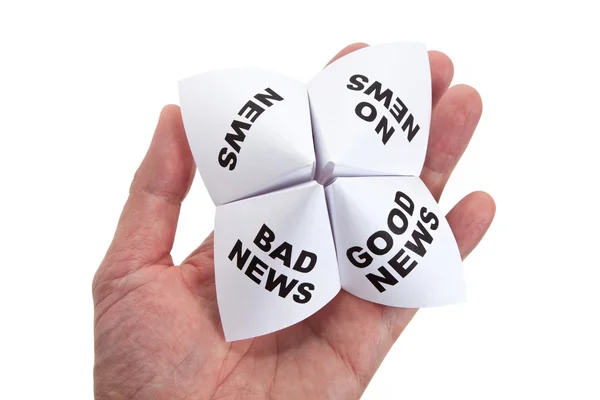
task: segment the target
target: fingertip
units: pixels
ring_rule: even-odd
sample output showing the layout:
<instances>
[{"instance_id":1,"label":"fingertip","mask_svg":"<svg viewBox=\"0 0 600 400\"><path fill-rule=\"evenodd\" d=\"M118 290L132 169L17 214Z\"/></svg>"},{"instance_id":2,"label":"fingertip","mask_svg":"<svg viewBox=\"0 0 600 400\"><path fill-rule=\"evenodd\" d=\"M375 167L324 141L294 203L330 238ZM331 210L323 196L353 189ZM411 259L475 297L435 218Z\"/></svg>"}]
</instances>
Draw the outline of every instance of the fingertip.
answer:
<instances>
[{"instance_id":1,"label":"fingertip","mask_svg":"<svg viewBox=\"0 0 600 400\"><path fill-rule=\"evenodd\" d=\"M164 106L163 106L160 114L161 116L166 115L180 114L180 106L175 104L168 104Z\"/></svg>"},{"instance_id":2,"label":"fingertip","mask_svg":"<svg viewBox=\"0 0 600 400\"><path fill-rule=\"evenodd\" d=\"M479 231L473 233L483 236L491 225L496 213L496 203L492 196L486 192L482 191L475 191L468 196L472 204L470 208L478 213L480 219L474 228Z\"/></svg>"},{"instance_id":3,"label":"fingertip","mask_svg":"<svg viewBox=\"0 0 600 400\"><path fill-rule=\"evenodd\" d=\"M183 130L183 125L180 107L175 104L168 104L163 106L160 112L156 130L155 135L165 130L160 127L169 126L174 126L178 130Z\"/></svg>"},{"instance_id":4,"label":"fingertip","mask_svg":"<svg viewBox=\"0 0 600 400\"><path fill-rule=\"evenodd\" d=\"M484 191L476 191L470 194L475 197L480 204L481 204L482 208L486 208L490 213L492 217L495 215L496 209L496 203L492 196L488 193Z\"/></svg>"},{"instance_id":5,"label":"fingertip","mask_svg":"<svg viewBox=\"0 0 600 400\"><path fill-rule=\"evenodd\" d=\"M427 53L429 53L430 64L434 64L438 69L438 73L443 76L447 78L453 78L454 70L454 65L450 57L446 54L440 51L436 50L431 50Z\"/></svg>"},{"instance_id":6,"label":"fingertip","mask_svg":"<svg viewBox=\"0 0 600 400\"><path fill-rule=\"evenodd\" d=\"M451 88L455 95L464 99L462 103L466 107L469 114L481 116L483 108L482 98L480 94L476 89L469 85L465 84L459 84Z\"/></svg>"},{"instance_id":7,"label":"fingertip","mask_svg":"<svg viewBox=\"0 0 600 400\"><path fill-rule=\"evenodd\" d=\"M327 64L328 65L348 54L349 54L353 52L369 46L368 44L361 42L356 42L347 46L336 54Z\"/></svg>"},{"instance_id":8,"label":"fingertip","mask_svg":"<svg viewBox=\"0 0 600 400\"><path fill-rule=\"evenodd\" d=\"M458 245L462 258L465 259L479 243L490 227L495 215L496 209L496 205L494 200L488 193L481 191L477 191L466 196L456 204L446 217L451 227Z\"/></svg>"},{"instance_id":9,"label":"fingertip","mask_svg":"<svg viewBox=\"0 0 600 400\"><path fill-rule=\"evenodd\" d=\"M367 43L361 42L356 42L349 45L343 50L342 51L346 50L349 53L360 49L369 46Z\"/></svg>"}]
</instances>

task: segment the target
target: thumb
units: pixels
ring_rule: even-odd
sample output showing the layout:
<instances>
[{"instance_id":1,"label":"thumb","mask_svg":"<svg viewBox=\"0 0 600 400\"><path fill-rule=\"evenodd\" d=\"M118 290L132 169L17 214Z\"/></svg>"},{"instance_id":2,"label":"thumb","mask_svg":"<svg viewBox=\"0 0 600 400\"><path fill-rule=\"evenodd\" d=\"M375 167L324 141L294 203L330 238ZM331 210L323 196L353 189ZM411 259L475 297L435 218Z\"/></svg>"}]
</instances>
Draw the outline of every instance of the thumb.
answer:
<instances>
[{"instance_id":1,"label":"thumb","mask_svg":"<svg viewBox=\"0 0 600 400\"><path fill-rule=\"evenodd\" d=\"M100 281L113 280L125 276L142 267L158 263L172 264L170 253L174 240L181 204L193 181L195 166L185 133L179 107L174 105L163 107L151 144L145 157L135 175L130 188L130 193L118 223L114 238L94 279L94 288Z\"/></svg>"}]
</instances>

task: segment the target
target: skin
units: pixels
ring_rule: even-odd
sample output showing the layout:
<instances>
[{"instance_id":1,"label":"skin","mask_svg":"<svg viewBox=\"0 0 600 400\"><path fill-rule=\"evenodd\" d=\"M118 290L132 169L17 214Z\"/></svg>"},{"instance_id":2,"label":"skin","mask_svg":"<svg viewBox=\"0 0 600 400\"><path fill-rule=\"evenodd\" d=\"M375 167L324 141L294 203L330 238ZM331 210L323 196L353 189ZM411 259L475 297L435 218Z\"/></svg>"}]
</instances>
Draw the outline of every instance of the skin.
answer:
<instances>
[{"instance_id":1,"label":"skin","mask_svg":"<svg viewBox=\"0 0 600 400\"><path fill-rule=\"evenodd\" d=\"M391 308L367 302L342 291L334 300L313 316L287 329L253 339L229 343L225 342L217 309L213 265L213 238L212 234L179 266L174 266L170 253L174 240L181 204L191 185L196 168L185 135L179 108L170 104L163 109L150 147L134 178L112 243L93 280L93 294L95 310L95 346L94 391L97 399L353 399L359 398L390 348L416 313L416 309ZM481 115L482 105L479 94L470 86L458 85L448 89L453 76L452 61L442 53L433 51L429 53L432 79L433 105L430 139L424 168L421 178L438 200L450 175L469 142ZM448 214L447 218L456 238L463 259L475 248L492 222L496 207L491 197L482 191L466 195ZM343 49L332 61L367 45L358 42Z\"/></svg>"}]
</instances>

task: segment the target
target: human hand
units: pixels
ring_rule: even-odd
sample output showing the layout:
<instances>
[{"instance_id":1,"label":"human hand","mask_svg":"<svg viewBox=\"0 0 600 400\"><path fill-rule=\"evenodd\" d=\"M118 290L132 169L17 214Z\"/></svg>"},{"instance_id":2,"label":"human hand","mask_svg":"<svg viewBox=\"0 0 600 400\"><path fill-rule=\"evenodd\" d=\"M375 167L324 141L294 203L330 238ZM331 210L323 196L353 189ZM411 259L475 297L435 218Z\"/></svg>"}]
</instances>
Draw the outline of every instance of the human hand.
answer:
<instances>
[{"instance_id":1,"label":"human hand","mask_svg":"<svg viewBox=\"0 0 600 400\"><path fill-rule=\"evenodd\" d=\"M342 291L320 311L298 324L277 332L252 339L229 343L224 340L217 307L213 266L213 237L212 233L179 267L174 266L170 253L173 243L181 204L192 183L195 167L185 134L179 109L176 105L163 108L150 148L135 176L112 243L94 278L95 341L94 391L97 399L210 399L214 398L353 399L360 397L382 360L417 310L388 307L365 301ZM435 198L439 199L450 175L465 149L480 118L482 107L479 95L472 87L461 85L448 89L453 75L453 67L449 58L440 52L430 52L433 107L428 151L421 177ZM447 215L463 259L474 249L487 230L494 216L495 206L490 196L482 192L474 192L462 199ZM341 51L334 60L366 45L354 44Z\"/></svg>"}]
</instances>

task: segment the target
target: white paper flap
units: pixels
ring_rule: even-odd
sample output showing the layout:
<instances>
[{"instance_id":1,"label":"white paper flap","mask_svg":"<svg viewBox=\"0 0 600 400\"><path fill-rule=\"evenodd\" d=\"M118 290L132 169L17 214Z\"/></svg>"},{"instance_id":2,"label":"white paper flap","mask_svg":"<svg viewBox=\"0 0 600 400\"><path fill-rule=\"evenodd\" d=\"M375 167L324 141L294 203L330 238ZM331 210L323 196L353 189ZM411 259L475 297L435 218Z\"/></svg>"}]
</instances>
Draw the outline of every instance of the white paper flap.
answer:
<instances>
[{"instance_id":1,"label":"white paper flap","mask_svg":"<svg viewBox=\"0 0 600 400\"><path fill-rule=\"evenodd\" d=\"M331 300L340 291L340 285L333 239L327 211L323 187L314 181L287 189L217 207L215 229L215 272L218 304L226 341L249 338L277 331L303 320L316 312Z\"/></svg>"},{"instance_id":2,"label":"white paper flap","mask_svg":"<svg viewBox=\"0 0 600 400\"><path fill-rule=\"evenodd\" d=\"M199 171L214 203L218 205L312 179L315 159L306 86L301 83L276 73L250 70L227 70L204 73L181 81L179 87L182 116L189 143Z\"/></svg>"},{"instance_id":3,"label":"white paper flap","mask_svg":"<svg viewBox=\"0 0 600 400\"><path fill-rule=\"evenodd\" d=\"M347 55L329 65L312 80L308 87L320 178L321 182L329 176L407 175L418 176L422 168L427 148L431 111L431 81L428 55L424 45L416 43L392 43L364 48Z\"/></svg>"},{"instance_id":4,"label":"white paper flap","mask_svg":"<svg viewBox=\"0 0 600 400\"><path fill-rule=\"evenodd\" d=\"M465 287L459 251L450 227L428 189L418 177L369 177L365 178L339 178L326 189L332 221L342 288L359 297L380 304L399 307L423 307L438 306L465 301Z\"/></svg>"},{"instance_id":5,"label":"white paper flap","mask_svg":"<svg viewBox=\"0 0 600 400\"><path fill-rule=\"evenodd\" d=\"M341 288L368 301L395 307L429 307L465 301L465 288L460 255L450 227L430 193L419 177L427 150L431 112L431 89L429 60L425 45L413 43L394 43L364 48L344 56L324 69L308 86L278 74L257 70L228 70L205 73L180 82L180 97L184 126L198 169L216 206L214 257L217 300L226 341L246 339L274 332L299 322L312 315L332 300Z\"/></svg>"}]
</instances>

